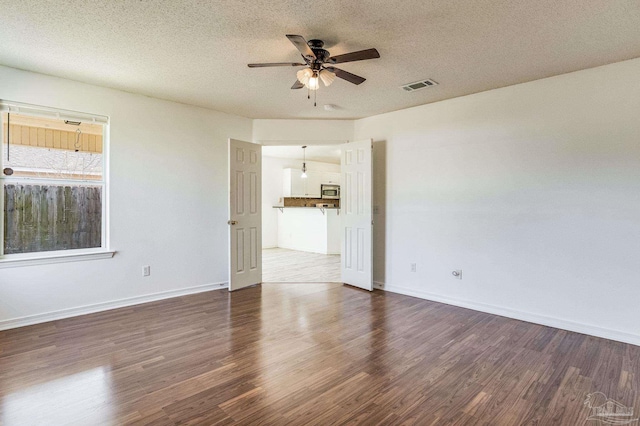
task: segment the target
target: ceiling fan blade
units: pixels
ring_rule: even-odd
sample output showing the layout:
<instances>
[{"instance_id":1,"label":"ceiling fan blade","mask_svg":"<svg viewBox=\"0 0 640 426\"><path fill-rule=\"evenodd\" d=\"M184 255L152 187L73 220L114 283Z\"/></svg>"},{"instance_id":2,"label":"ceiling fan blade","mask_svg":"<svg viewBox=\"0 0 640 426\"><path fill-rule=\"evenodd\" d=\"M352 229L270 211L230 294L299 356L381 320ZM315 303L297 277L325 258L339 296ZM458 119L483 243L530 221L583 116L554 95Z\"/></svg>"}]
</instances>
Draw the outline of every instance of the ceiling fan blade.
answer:
<instances>
[{"instance_id":1,"label":"ceiling fan blade","mask_svg":"<svg viewBox=\"0 0 640 426\"><path fill-rule=\"evenodd\" d=\"M310 59L317 59L314 53L308 45L306 41L303 36L297 35L285 35L294 45L303 56L304 57Z\"/></svg>"},{"instance_id":2,"label":"ceiling fan blade","mask_svg":"<svg viewBox=\"0 0 640 426\"><path fill-rule=\"evenodd\" d=\"M302 63L255 63L251 64L248 64L248 67L252 68L263 67L270 67L289 66L293 67L300 66L305 66L308 64Z\"/></svg>"},{"instance_id":3,"label":"ceiling fan blade","mask_svg":"<svg viewBox=\"0 0 640 426\"><path fill-rule=\"evenodd\" d=\"M291 89L300 89L304 87L304 86L300 81L296 80L296 82L292 85Z\"/></svg>"},{"instance_id":4,"label":"ceiling fan blade","mask_svg":"<svg viewBox=\"0 0 640 426\"><path fill-rule=\"evenodd\" d=\"M324 68L333 73L338 77L357 85L362 83L367 79L348 72L334 67L326 67Z\"/></svg>"},{"instance_id":5,"label":"ceiling fan blade","mask_svg":"<svg viewBox=\"0 0 640 426\"><path fill-rule=\"evenodd\" d=\"M349 53L335 56L331 57L327 60L327 63L335 64L356 61L380 58L379 52L374 48L368 49Z\"/></svg>"}]
</instances>

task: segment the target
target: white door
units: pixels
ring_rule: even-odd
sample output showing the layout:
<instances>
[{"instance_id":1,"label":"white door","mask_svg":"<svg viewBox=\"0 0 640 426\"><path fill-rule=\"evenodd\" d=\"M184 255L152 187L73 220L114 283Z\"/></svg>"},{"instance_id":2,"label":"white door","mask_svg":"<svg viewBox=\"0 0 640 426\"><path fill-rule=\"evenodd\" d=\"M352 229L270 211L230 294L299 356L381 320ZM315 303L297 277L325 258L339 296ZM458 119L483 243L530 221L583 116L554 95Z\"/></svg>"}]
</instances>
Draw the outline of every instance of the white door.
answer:
<instances>
[{"instance_id":1,"label":"white door","mask_svg":"<svg viewBox=\"0 0 640 426\"><path fill-rule=\"evenodd\" d=\"M262 279L262 256L261 248L262 244L261 213L261 145L229 139L229 233L229 252L230 276L229 287L230 291L261 283Z\"/></svg>"},{"instance_id":2,"label":"white door","mask_svg":"<svg viewBox=\"0 0 640 426\"><path fill-rule=\"evenodd\" d=\"M369 290L373 290L372 264L373 253L372 246L372 139L348 143L341 146L341 205L342 251L341 274L343 283Z\"/></svg>"}]
</instances>

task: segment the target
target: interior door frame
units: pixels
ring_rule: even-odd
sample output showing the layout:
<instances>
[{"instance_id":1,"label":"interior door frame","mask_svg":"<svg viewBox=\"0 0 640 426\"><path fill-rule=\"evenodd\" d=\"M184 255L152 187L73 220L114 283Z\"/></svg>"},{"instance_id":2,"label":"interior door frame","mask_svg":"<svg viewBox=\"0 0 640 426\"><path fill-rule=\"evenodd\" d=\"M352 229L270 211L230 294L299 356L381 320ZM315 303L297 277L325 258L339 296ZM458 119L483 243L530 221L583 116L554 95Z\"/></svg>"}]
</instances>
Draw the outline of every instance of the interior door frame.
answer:
<instances>
[{"instance_id":1,"label":"interior door frame","mask_svg":"<svg viewBox=\"0 0 640 426\"><path fill-rule=\"evenodd\" d=\"M357 141L343 140L320 140L310 141L288 140L266 140L264 141L259 141L261 146L300 146L304 145L311 146L334 146L339 147L350 142L355 142ZM340 258L341 266L344 259L343 246L343 240L344 236L341 236L341 249ZM375 286L373 284L373 266L374 260L372 255L371 260L372 280L372 291ZM372 248L373 246L373 223L372 225L371 231L372 237ZM371 189L373 201L373 175L372 177L372 187ZM372 151L372 176L373 174L373 149ZM341 197L340 202L342 211L343 205L343 201ZM260 195L262 199L262 189L260 186ZM350 285L340 281L340 282L342 285ZM262 256L259 261L262 262ZM368 140L373 141L370 139L366 139ZM262 263L261 268L262 270Z\"/></svg>"}]
</instances>

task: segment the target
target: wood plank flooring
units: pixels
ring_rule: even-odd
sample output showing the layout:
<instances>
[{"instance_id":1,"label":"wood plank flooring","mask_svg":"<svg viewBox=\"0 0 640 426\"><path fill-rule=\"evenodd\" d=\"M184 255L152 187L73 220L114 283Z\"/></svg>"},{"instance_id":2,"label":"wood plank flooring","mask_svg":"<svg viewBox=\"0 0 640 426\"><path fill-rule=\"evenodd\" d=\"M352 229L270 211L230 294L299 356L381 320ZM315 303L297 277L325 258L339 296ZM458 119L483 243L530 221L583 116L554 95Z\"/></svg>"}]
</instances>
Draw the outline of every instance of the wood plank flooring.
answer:
<instances>
[{"instance_id":1,"label":"wood plank flooring","mask_svg":"<svg viewBox=\"0 0 640 426\"><path fill-rule=\"evenodd\" d=\"M215 291L0 332L0 425L164 425L187 424L222 425L328 425L332 424L445 425L564 425L599 424L586 420L590 410L583 403L589 393L599 391L640 413L640 347L610 341L390 293L362 291L338 284L266 284L232 293Z\"/></svg>"},{"instance_id":2,"label":"wood plank flooring","mask_svg":"<svg viewBox=\"0 0 640 426\"><path fill-rule=\"evenodd\" d=\"M341 282L340 259L340 255L329 255L292 250L280 248L272 248L262 250L263 258L263 281L268 283L273 282Z\"/></svg>"}]
</instances>

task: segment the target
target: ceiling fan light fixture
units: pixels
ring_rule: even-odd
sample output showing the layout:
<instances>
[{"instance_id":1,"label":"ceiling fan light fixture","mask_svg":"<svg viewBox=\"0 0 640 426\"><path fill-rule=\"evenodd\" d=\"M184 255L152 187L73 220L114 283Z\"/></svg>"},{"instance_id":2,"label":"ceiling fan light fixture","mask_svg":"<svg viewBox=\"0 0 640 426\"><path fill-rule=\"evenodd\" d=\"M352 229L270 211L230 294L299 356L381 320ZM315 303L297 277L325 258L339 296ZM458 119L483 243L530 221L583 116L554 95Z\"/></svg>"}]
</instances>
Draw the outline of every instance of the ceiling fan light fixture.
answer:
<instances>
[{"instance_id":1,"label":"ceiling fan light fixture","mask_svg":"<svg viewBox=\"0 0 640 426\"><path fill-rule=\"evenodd\" d=\"M332 84L332 83L335 79L335 74L327 70L324 69L320 71L319 76L325 86L328 86Z\"/></svg>"}]
</instances>

